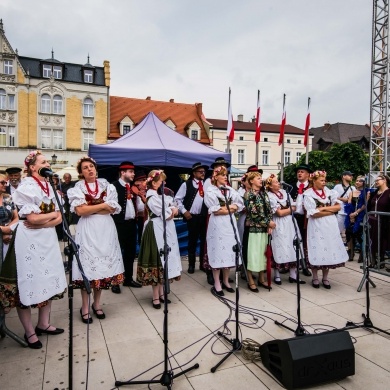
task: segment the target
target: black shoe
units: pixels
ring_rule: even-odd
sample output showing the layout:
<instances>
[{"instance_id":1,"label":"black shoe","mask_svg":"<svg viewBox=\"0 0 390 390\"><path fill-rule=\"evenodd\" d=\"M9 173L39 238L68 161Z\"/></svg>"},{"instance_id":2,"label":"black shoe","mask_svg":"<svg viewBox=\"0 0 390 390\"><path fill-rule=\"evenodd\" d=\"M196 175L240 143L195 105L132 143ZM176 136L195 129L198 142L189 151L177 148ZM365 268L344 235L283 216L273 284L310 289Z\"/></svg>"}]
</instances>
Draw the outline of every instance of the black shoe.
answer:
<instances>
[{"instance_id":1,"label":"black shoe","mask_svg":"<svg viewBox=\"0 0 390 390\"><path fill-rule=\"evenodd\" d=\"M160 302L163 303L165 302L164 297L162 294L159 298ZM168 299L167 298L167 303L169 304L172 302Z\"/></svg>"},{"instance_id":2,"label":"black shoe","mask_svg":"<svg viewBox=\"0 0 390 390\"><path fill-rule=\"evenodd\" d=\"M189 265L188 269L188 273L190 274L194 274L195 270L195 267L193 265Z\"/></svg>"},{"instance_id":3,"label":"black shoe","mask_svg":"<svg viewBox=\"0 0 390 390\"><path fill-rule=\"evenodd\" d=\"M111 291L116 294L120 294L121 292L120 286L119 285L115 285L111 287Z\"/></svg>"},{"instance_id":4,"label":"black shoe","mask_svg":"<svg viewBox=\"0 0 390 390\"><path fill-rule=\"evenodd\" d=\"M207 280L208 284L213 286L214 284L214 278L212 274L213 273L207 273Z\"/></svg>"},{"instance_id":5,"label":"black shoe","mask_svg":"<svg viewBox=\"0 0 390 390\"><path fill-rule=\"evenodd\" d=\"M221 296L221 297L225 295L224 294L223 290L217 291L214 286L213 288L212 286L211 291L212 293L216 295Z\"/></svg>"},{"instance_id":6,"label":"black shoe","mask_svg":"<svg viewBox=\"0 0 390 390\"><path fill-rule=\"evenodd\" d=\"M42 348L42 344L39 340L35 342L31 343L29 341L30 338L35 335L35 333L27 337L25 333L24 338L27 343L29 348L34 349L38 349Z\"/></svg>"},{"instance_id":7,"label":"black shoe","mask_svg":"<svg viewBox=\"0 0 390 390\"><path fill-rule=\"evenodd\" d=\"M42 329L37 326L36 325L35 332L37 336L41 336L42 334L57 335L63 333L64 333L64 329L58 328L57 328L53 330L47 330L49 329L51 325L49 325L46 329Z\"/></svg>"},{"instance_id":8,"label":"black shoe","mask_svg":"<svg viewBox=\"0 0 390 390\"><path fill-rule=\"evenodd\" d=\"M248 282L248 287L250 291L255 292L259 292L258 288L257 288L255 283L251 284L251 286ZM250 287L252 286L256 286L254 288Z\"/></svg>"},{"instance_id":9,"label":"black shoe","mask_svg":"<svg viewBox=\"0 0 390 390\"><path fill-rule=\"evenodd\" d=\"M154 309L161 309L160 299L152 299L152 304ZM160 302L157 304L153 303L156 301Z\"/></svg>"},{"instance_id":10,"label":"black shoe","mask_svg":"<svg viewBox=\"0 0 390 390\"><path fill-rule=\"evenodd\" d=\"M289 277L289 283L297 283L297 280L291 277ZM299 284L306 284L306 282L302 280L299 280Z\"/></svg>"},{"instance_id":11,"label":"black shoe","mask_svg":"<svg viewBox=\"0 0 390 390\"><path fill-rule=\"evenodd\" d=\"M313 279L312 282L312 287L317 288L315 289L319 289L320 286L319 283L318 279ZM317 283L313 283L316 281L317 281Z\"/></svg>"},{"instance_id":12,"label":"black shoe","mask_svg":"<svg viewBox=\"0 0 390 390\"><path fill-rule=\"evenodd\" d=\"M261 282L259 279L258 282L258 286L269 290L269 292L272 288L271 286L267 286L269 285L265 282Z\"/></svg>"},{"instance_id":13,"label":"black shoe","mask_svg":"<svg viewBox=\"0 0 390 390\"><path fill-rule=\"evenodd\" d=\"M331 289L331 285L330 285L328 280L324 279L322 279L322 284L325 289ZM323 282L327 282L327 284L326 284Z\"/></svg>"},{"instance_id":14,"label":"black shoe","mask_svg":"<svg viewBox=\"0 0 390 390\"><path fill-rule=\"evenodd\" d=\"M83 314L82 315L82 310L80 307L80 313L82 320L83 323L87 324L91 324L93 321L92 317L89 316L89 313ZM85 316L88 316L88 318L85 318Z\"/></svg>"},{"instance_id":15,"label":"black shoe","mask_svg":"<svg viewBox=\"0 0 390 390\"><path fill-rule=\"evenodd\" d=\"M302 272L303 275L306 276L312 276L312 273L307 269L303 269Z\"/></svg>"},{"instance_id":16,"label":"black shoe","mask_svg":"<svg viewBox=\"0 0 390 390\"><path fill-rule=\"evenodd\" d=\"M131 280L131 281L125 284L122 285L134 288L141 288L142 286L143 285L133 280Z\"/></svg>"},{"instance_id":17,"label":"black shoe","mask_svg":"<svg viewBox=\"0 0 390 390\"><path fill-rule=\"evenodd\" d=\"M98 319L105 319L106 316L105 315L102 309L98 309L98 310L95 309L93 304L91 304L93 312ZM101 312L101 314L97 313L100 312Z\"/></svg>"},{"instance_id":18,"label":"black shoe","mask_svg":"<svg viewBox=\"0 0 390 390\"><path fill-rule=\"evenodd\" d=\"M274 283L277 285L281 285L282 283L281 278L279 277L275 277L274 279Z\"/></svg>"},{"instance_id":19,"label":"black shoe","mask_svg":"<svg viewBox=\"0 0 390 390\"><path fill-rule=\"evenodd\" d=\"M234 293L235 290L233 288L229 287L227 287L223 282L222 285L222 289L224 289L228 292L230 293Z\"/></svg>"}]
</instances>

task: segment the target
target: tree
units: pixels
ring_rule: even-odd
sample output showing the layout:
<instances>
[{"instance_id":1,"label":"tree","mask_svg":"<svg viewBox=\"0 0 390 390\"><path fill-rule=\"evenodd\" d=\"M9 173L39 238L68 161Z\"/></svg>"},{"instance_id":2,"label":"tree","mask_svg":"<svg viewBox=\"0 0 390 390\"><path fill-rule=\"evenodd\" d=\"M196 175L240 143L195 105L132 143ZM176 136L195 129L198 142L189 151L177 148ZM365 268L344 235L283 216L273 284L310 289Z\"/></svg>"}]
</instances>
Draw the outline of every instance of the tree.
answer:
<instances>
[{"instance_id":1,"label":"tree","mask_svg":"<svg viewBox=\"0 0 390 390\"><path fill-rule=\"evenodd\" d=\"M347 143L343 144L334 144L329 151L313 151L309 152L309 165L312 170L325 170L327 173L327 181L336 181L341 179L342 172L348 170L354 173L355 177L358 175L365 175L369 170L369 159L367 154L355 143ZM291 164L285 167L284 174L285 181L292 182L296 179L295 169L297 165L305 164L306 157L304 153L296 164Z\"/></svg>"}]
</instances>

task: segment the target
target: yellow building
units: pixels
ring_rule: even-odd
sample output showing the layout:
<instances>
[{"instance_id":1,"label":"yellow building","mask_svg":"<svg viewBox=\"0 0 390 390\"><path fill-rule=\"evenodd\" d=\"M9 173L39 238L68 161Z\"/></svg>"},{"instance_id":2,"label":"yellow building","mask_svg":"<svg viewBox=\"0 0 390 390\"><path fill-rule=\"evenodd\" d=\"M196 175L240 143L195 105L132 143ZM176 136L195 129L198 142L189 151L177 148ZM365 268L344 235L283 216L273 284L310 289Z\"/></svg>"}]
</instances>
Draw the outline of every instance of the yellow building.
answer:
<instances>
[{"instance_id":1,"label":"yellow building","mask_svg":"<svg viewBox=\"0 0 390 390\"><path fill-rule=\"evenodd\" d=\"M102 67L93 66L88 62L84 65L76 64L55 60L53 51L50 59L41 59L21 56L11 46L5 35L2 20L0 22L0 168L11 166L22 166L24 158L31 149L40 149L50 158L57 161L54 169L75 164L80 157L87 154L90 143L106 143L108 134L110 69L109 61L105 61Z\"/></svg>"}]
</instances>

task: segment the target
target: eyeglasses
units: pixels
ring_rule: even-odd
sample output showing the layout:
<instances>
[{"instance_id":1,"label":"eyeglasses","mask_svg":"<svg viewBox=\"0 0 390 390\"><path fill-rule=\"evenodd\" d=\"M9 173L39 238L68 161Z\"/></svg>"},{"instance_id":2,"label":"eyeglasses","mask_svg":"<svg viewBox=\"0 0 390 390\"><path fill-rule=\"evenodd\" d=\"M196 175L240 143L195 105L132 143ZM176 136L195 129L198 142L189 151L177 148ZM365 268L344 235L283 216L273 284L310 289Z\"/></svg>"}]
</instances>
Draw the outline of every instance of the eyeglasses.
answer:
<instances>
[{"instance_id":1,"label":"eyeglasses","mask_svg":"<svg viewBox=\"0 0 390 390\"><path fill-rule=\"evenodd\" d=\"M7 182L5 181L0 181L0 184L4 185L3 186L7 184Z\"/></svg>"}]
</instances>

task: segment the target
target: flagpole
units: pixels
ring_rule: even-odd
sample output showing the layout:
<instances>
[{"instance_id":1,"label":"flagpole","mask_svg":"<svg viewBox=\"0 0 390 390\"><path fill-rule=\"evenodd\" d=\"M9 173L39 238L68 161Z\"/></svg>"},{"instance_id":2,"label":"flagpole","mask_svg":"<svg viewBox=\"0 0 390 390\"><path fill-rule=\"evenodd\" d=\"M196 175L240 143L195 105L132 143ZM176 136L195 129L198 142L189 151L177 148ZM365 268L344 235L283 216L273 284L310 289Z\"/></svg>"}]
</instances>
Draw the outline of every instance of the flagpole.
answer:
<instances>
[{"instance_id":1,"label":"flagpole","mask_svg":"<svg viewBox=\"0 0 390 390\"><path fill-rule=\"evenodd\" d=\"M231 93L231 89L229 86L228 106L228 122L227 122L229 126L229 117L231 112L230 111L230 105ZM231 156L230 149L230 141L228 133L227 135L227 148L226 153L229 153Z\"/></svg>"},{"instance_id":2,"label":"flagpole","mask_svg":"<svg viewBox=\"0 0 390 390\"><path fill-rule=\"evenodd\" d=\"M256 147L255 154L256 166L259 166L259 142L260 140L257 141L256 138L259 126L260 126L260 111L259 113L260 107L260 90L258 90L257 102L256 117L256 124L255 135Z\"/></svg>"},{"instance_id":3,"label":"flagpole","mask_svg":"<svg viewBox=\"0 0 390 390\"><path fill-rule=\"evenodd\" d=\"M283 97L283 113L281 127L280 132L279 143L281 146L281 165L280 180L283 181L284 179L284 168L285 164L284 153L284 126L286 122L286 115L285 106L286 98L286 94L284 94Z\"/></svg>"},{"instance_id":4,"label":"flagpole","mask_svg":"<svg viewBox=\"0 0 390 390\"><path fill-rule=\"evenodd\" d=\"M307 142L306 147L305 162L307 166L309 162L309 134L307 134ZM310 109L311 99L312 98L308 97L308 114L310 114Z\"/></svg>"}]
</instances>

